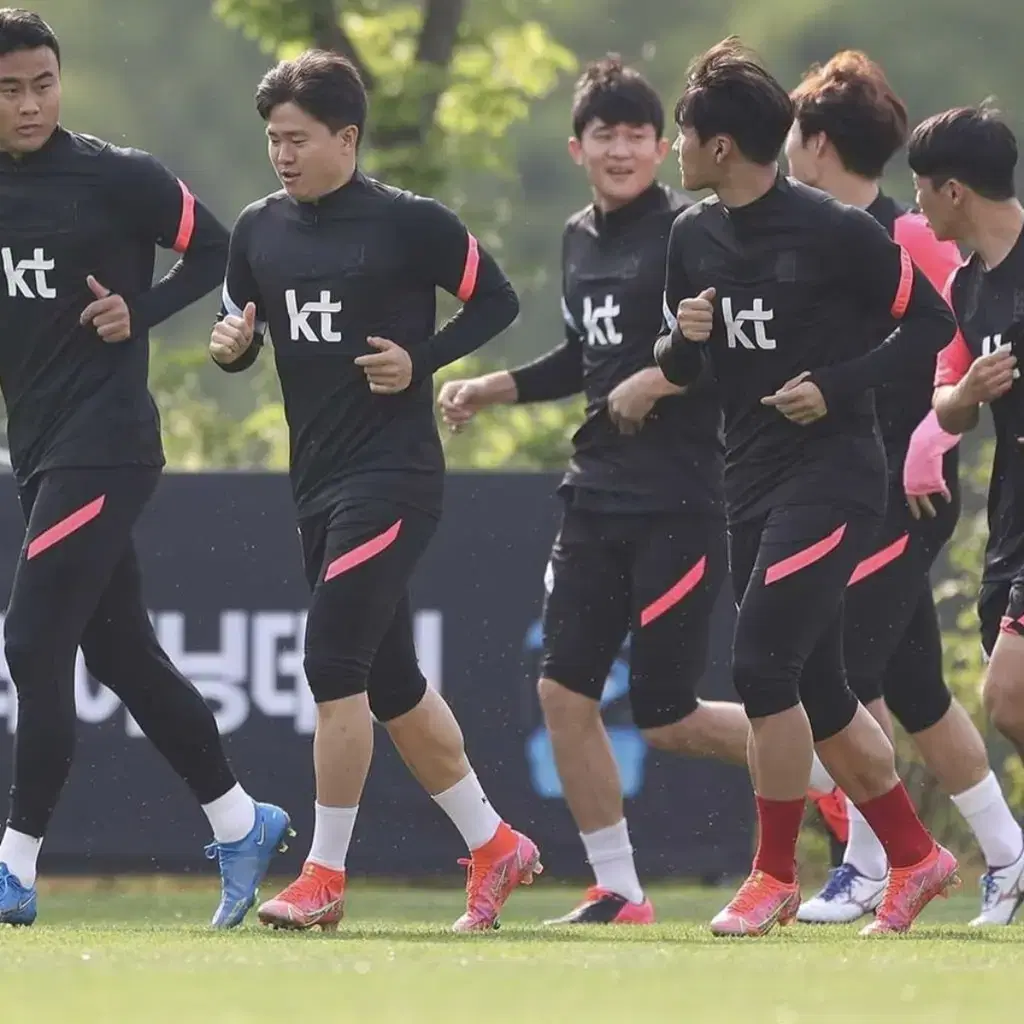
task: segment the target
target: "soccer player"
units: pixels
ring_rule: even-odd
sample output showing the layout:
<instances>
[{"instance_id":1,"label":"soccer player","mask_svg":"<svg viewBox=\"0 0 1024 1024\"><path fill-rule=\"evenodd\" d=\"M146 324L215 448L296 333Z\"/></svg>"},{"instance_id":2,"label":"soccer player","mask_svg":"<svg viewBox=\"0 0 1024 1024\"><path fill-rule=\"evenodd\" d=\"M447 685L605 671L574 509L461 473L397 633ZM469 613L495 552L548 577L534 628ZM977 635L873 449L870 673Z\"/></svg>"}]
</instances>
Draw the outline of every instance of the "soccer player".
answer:
<instances>
[{"instance_id":1,"label":"soccer player","mask_svg":"<svg viewBox=\"0 0 1024 1024\"><path fill-rule=\"evenodd\" d=\"M888 480L870 391L882 383L911 377L954 333L951 312L901 248L870 215L780 175L777 160L795 113L788 93L737 40L730 38L695 60L676 110L683 187L716 193L678 216L670 235L666 287L671 333L658 341L655 354L668 379L683 386L699 378L707 361L715 374L725 408L726 486L731 572L739 608L734 645L734 680L751 722L751 771L756 791L760 836L752 873L711 926L716 935L758 935L796 916L800 900L795 874L795 850L815 746L832 776L853 799L884 845L892 870L877 916L862 934L906 931L926 904L955 881L956 860L925 831L895 770L893 750L884 733L847 687L842 655L842 597L855 567L870 553L884 507ZM900 324L883 342L889 318Z\"/></svg>"},{"instance_id":2,"label":"soccer player","mask_svg":"<svg viewBox=\"0 0 1024 1024\"><path fill-rule=\"evenodd\" d=\"M673 752L717 756L744 764L749 726L741 704L698 701L694 691L705 669L710 616L727 567L721 493L720 408L706 378L686 393L667 382L653 360L653 343L661 331L666 246L673 219L688 203L656 181L657 168L668 152L662 103L649 82L613 56L589 66L578 81L573 102L570 156L585 170L595 199L566 222L562 248L564 343L536 361L517 369L445 384L438 398L446 421L457 429L490 404L549 401L585 391L587 416L574 438L574 453L560 491L566 508L551 555L543 617L544 649L538 690L562 784L596 880L581 903L557 923L650 923L654 916L635 869L617 768L598 705L608 671L627 633L632 632L630 697L634 722L652 746Z\"/></svg>"},{"instance_id":3,"label":"soccer player","mask_svg":"<svg viewBox=\"0 0 1024 1024\"><path fill-rule=\"evenodd\" d=\"M944 683L940 631L928 573L932 563L953 532L959 510L956 437L942 430L931 407L934 362L923 359L914 375L875 390L876 409L887 454L889 485L885 522L873 543L873 551L854 571L845 598L844 656L850 688L893 740L887 706L914 741L922 757L971 826L990 867L983 883L983 908L973 925L1010 923L1024 872L1024 837L1007 804L978 729ZM797 113L785 147L791 175L871 214L906 251L938 291L962 261L955 243L937 240L920 213L909 211L884 194L878 184L887 162L906 142L909 131L906 109L879 67L862 53L846 51L810 71L793 94ZM818 895L800 906L799 920L820 923L853 921L874 909L882 898L888 866L882 846L857 808L849 803L850 832L844 859ZM904 495L904 474L925 480L926 490Z\"/></svg>"},{"instance_id":4,"label":"soccer player","mask_svg":"<svg viewBox=\"0 0 1024 1024\"><path fill-rule=\"evenodd\" d=\"M504 823L487 799L465 756L461 731L442 697L427 686L416 661L408 587L410 575L433 534L441 511L444 461L433 413L432 372L484 344L510 324L518 312L518 298L498 266L454 214L439 203L371 180L358 169L357 156L366 118L367 96L358 72L346 58L311 50L268 71L257 89L256 108L266 124L270 159L284 188L246 207L232 232L221 316L211 338L211 355L227 372L252 366L270 329L290 433L292 483L311 598L303 664L318 709L314 748L316 783L315 831L301 877L258 910L261 922L286 929L336 928L343 912L347 854L372 753L374 716L384 724L406 763L458 828L470 850L467 911L453 926L458 932L491 928L510 893L542 870L536 844ZM436 287L440 286L463 302L460 312L435 332Z\"/></svg>"},{"instance_id":5,"label":"soccer player","mask_svg":"<svg viewBox=\"0 0 1024 1024\"><path fill-rule=\"evenodd\" d=\"M228 233L186 187L151 155L67 131L58 124L61 93L59 40L38 14L5 8L0 11L0 253L6 286L0 292L0 383L6 403L12 466L28 528L16 568L5 625L5 653L18 700L10 816L0 844L0 923L31 924L37 915L36 860L71 764L75 731L74 664L80 646L90 673L119 696L133 717L200 802L215 834L208 853L219 858L223 895L212 924L220 928L237 926L256 898L256 887L290 828L287 814L276 806L254 803L235 779L223 752L214 717L197 690L177 672L155 637L143 598L132 529L158 483L163 461L157 411L147 389L148 330L213 290L224 272ZM182 257L166 278L153 285L155 245L176 250Z\"/></svg>"},{"instance_id":6,"label":"soccer player","mask_svg":"<svg viewBox=\"0 0 1024 1024\"><path fill-rule=\"evenodd\" d=\"M927 119L912 132L908 158L917 185L917 201L937 237L958 242L972 254L947 282L946 294L959 322L959 333L938 358L933 403L942 429L956 436L976 426L981 405L990 404L997 437L988 498L989 533L978 605L982 644L989 660L983 690L984 705L995 727L1024 755L1024 470L1019 368L1024 310L1024 210L1015 195L1014 173L1018 157L1017 138L994 110L983 108L956 108ZM986 896L1006 904L1004 914L1011 915L1024 899L1020 876L1011 884L1012 870L990 872L985 877Z\"/></svg>"}]
</instances>

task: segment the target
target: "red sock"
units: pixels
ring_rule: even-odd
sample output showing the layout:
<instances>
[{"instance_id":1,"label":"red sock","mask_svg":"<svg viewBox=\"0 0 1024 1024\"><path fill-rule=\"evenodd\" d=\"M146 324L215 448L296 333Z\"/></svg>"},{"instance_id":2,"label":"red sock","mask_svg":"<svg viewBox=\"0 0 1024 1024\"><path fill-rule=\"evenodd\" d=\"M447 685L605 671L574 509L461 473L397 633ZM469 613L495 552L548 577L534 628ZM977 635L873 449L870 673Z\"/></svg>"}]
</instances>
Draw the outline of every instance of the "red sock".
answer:
<instances>
[{"instance_id":1,"label":"red sock","mask_svg":"<svg viewBox=\"0 0 1024 1024\"><path fill-rule=\"evenodd\" d=\"M796 874L795 867L797 842L804 811L804 799L792 800L770 800L757 795L756 800L759 824L759 841L753 864L754 870L759 870L784 883L794 883Z\"/></svg>"},{"instance_id":2,"label":"red sock","mask_svg":"<svg viewBox=\"0 0 1024 1024\"><path fill-rule=\"evenodd\" d=\"M934 848L934 841L919 819L904 785L900 782L883 796L856 805L881 843L893 868L904 868L914 866L927 858Z\"/></svg>"}]
</instances>

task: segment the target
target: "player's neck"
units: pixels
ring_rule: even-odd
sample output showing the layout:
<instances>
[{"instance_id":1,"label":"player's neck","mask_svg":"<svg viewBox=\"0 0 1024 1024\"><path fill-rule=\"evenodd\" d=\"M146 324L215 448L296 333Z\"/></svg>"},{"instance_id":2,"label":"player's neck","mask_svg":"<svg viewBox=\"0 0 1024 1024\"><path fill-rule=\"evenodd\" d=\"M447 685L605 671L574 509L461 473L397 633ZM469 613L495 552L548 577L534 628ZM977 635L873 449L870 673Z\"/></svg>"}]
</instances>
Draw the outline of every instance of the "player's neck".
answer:
<instances>
[{"instance_id":1,"label":"player's neck","mask_svg":"<svg viewBox=\"0 0 1024 1024\"><path fill-rule=\"evenodd\" d=\"M715 187L715 191L722 203L728 208L738 208L749 205L762 197L772 189L778 177L778 166L776 162L766 166L744 162L732 166L721 183Z\"/></svg>"},{"instance_id":2,"label":"player's neck","mask_svg":"<svg viewBox=\"0 0 1024 1024\"><path fill-rule=\"evenodd\" d=\"M824 177L818 186L844 204L866 210L879 196L880 190L879 182L843 171L837 173Z\"/></svg>"},{"instance_id":3,"label":"player's neck","mask_svg":"<svg viewBox=\"0 0 1024 1024\"><path fill-rule=\"evenodd\" d=\"M322 192L310 201L317 202L334 193L343 188L351 182L355 176L357 171L357 166L353 163L352 165L341 170L339 173Z\"/></svg>"},{"instance_id":4,"label":"player's neck","mask_svg":"<svg viewBox=\"0 0 1024 1024\"><path fill-rule=\"evenodd\" d=\"M969 230L961 240L967 248L978 253L987 269L995 268L1005 259L1017 243L1024 228L1024 209L1016 198L1003 202L991 202L979 203L973 214Z\"/></svg>"}]
</instances>

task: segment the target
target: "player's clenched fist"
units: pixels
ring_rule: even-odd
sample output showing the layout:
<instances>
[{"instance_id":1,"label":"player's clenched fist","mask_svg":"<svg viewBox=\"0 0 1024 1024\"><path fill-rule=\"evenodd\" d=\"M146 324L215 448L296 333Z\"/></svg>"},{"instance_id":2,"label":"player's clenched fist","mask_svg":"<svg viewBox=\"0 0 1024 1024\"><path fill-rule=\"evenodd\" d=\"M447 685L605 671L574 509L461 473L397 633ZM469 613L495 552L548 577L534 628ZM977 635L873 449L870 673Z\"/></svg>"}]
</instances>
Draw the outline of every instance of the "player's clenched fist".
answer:
<instances>
[{"instance_id":1,"label":"player's clenched fist","mask_svg":"<svg viewBox=\"0 0 1024 1024\"><path fill-rule=\"evenodd\" d=\"M221 364L230 364L239 358L250 346L254 338L256 306L250 301L244 309L242 317L229 315L215 325L211 334L210 351L212 358Z\"/></svg>"},{"instance_id":2,"label":"player's clenched fist","mask_svg":"<svg viewBox=\"0 0 1024 1024\"><path fill-rule=\"evenodd\" d=\"M685 339L696 342L705 342L710 337L713 325L715 288L706 288L697 297L681 300L677 312L677 321L680 332Z\"/></svg>"}]
</instances>

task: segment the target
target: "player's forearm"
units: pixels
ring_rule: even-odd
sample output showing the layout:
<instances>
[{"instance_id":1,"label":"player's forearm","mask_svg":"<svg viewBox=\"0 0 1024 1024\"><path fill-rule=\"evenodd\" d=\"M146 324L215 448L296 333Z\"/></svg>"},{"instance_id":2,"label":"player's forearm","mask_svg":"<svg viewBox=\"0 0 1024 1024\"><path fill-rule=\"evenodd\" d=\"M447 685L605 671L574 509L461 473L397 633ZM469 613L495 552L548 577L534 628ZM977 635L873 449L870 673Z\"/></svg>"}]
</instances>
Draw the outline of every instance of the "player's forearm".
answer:
<instances>
[{"instance_id":1,"label":"player's forearm","mask_svg":"<svg viewBox=\"0 0 1024 1024\"><path fill-rule=\"evenodd\" d=\"M656 400L667 397L681 394L687 390L686 386L677 385L668 380L659 365L638 371L634 376L637 380L641 381L645 390L649 396Z\"/></svg>"},{"instance_id":2,"label":"player's forearm","mask_svg":"<svg viewBox=\"0 0 1024 1024\"><path fill-rule=\"evenodd\" d=\"M581 391L583 387L582 356L580 344L567 338L563 344L530 363L509 372L516 395L514 400L521 404L552 401L568 397Z\"/></svg>"},{"instance_id":3,"label":"player's forearm","mask_svg":"<svg viewBox=\"0 0 1024 1024\"><path fill-rule=\"evenodd\" d=\"M655 360L667 383L683 388L690 385L700 377L704 367L705 357L704 344L690 341L684 338L676 326L670 334L660 337L655 344L654 349Z\"/></svg>"},{"instance_id":4,"label":"player's forearm","mask_svg":"<svg viewBox=\"0 0 1024 1024\"><path fill-rule=\"evenodd\" d=\"M479 291L430 339L409 349L413 367L413 381L423 380L441 368L475 351L498 335L514 321L519 311L518 297L508 280L486 291Z\"/></svg>"},{"instance_id":5,"label":"player's forearm","mask_svg":"<svg viewBox=\"0 0 1024 1024\"><path fill-rule=\"evenodd\" d=\"M960 385L948 385L937 388L933 395L933 406L940 427L949 434L962 434L974 428L979 423L980 405L966 398Z\"/></svg>"},{"instance_id":6,"label":"player's forearm","mask_svg":"<svg viewBox=\"0 0 1024 1024\"><path fill-rule=\"evenodd\" d=\"M152 328L192 304L219 287L224 278L228 252L228 232L210 215L200 215L202 208L197 205L196 227L190 245L181 258L163 279L131 302L132 313L138 325L145 329Z\"/></svg>"},{"instance_id":7,"label":"player's forearm","mask_svg":"<svg viewBox=\"0 0 1024 1024\"><path fill-rule=\"evenodd\" d=\"M951 310L936 297L936 301L924 300L911 304L896 330L879 345L860 357L811 372L811 379L821 390L827 406L849 400L871 389L911 378L920 373L922 364L933 364L938 352L952 340L956 330L956 322Z\"/></svg>"}]
</instances>

